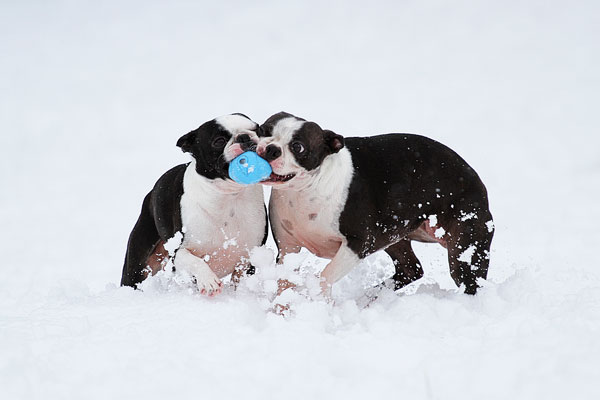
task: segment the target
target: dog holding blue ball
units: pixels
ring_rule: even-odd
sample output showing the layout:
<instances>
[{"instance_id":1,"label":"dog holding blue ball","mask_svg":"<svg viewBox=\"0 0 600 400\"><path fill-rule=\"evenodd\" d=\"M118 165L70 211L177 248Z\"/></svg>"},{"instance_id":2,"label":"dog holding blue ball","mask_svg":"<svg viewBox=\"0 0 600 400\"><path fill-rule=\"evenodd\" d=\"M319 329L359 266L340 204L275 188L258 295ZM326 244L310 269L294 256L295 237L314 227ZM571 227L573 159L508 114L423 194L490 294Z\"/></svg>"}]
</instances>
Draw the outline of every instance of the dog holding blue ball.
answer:
<instances>
[{"instance_id":1,"label":"dog holding blue ball","mask_svg":"<svg viewBox=\"0 0 600 400\"><path fill-rule=\"evenodd\" d=\"M441 143L419 135L395 133L366 137L344 137L315 123L285 112L281 112L269 117L261 127L261 137L256 152L266 159L272 167L272 174L263 184L272 186L269 214L273 235L279 250L279 259L304 247L320 257L332 260L321 273L321 283L324 294L329 295L331 286L355 267L366 257L378 251L385 251L393 261L395 273L377 288L389 287L395 291L424 276L422 266L412 249L412 241L438 243L447 249L450 274L456 284L467 294L475 294L487 276L494 225L489 208L487 190L475 170L455 152ZM283 280L280 284L281 291L291 285Z\"/></svg>"},{"instance_id":2,"label":"dog holding blue ball","mask_svg":"<svg viewBox=\"0 0 600 400\"><path fill-rule=\"evenodd\" d=\"M222 289L221 278L233 273L240 266L249 268L249 250L265 243L267 236L267 218L262 186L238 182L232 179L229 172L233 160L257 146L259 125L243 114L232 114L219 117L205 123L180 138L177 143L181 150L193 156L191 163L178 165L162 175L144 199L139 217L129 237L120 285L135 287L147 277L163 269L171 258L175 269L185 271L193 277L200 293L212 296L220 293ZM254 171L265 173L263 165L245 172L248 183L257 175ZM247 167L256 161L248 159L251 155L245 158ZM241 167L239 158L237 165Z\"/></svg>"}]
</instances>

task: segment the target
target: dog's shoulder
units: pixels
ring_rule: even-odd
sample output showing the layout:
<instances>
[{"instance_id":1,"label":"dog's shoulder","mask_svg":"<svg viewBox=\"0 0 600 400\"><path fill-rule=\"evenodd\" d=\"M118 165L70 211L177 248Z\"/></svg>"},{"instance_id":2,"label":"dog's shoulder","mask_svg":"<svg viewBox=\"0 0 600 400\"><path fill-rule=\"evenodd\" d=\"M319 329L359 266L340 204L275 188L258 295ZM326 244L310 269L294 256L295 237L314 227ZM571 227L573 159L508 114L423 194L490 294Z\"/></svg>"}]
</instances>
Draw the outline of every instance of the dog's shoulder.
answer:
<instances>
[{"instance_id":1,"label":"dog's shoulder","mask_svg":"<svg viewBox=\"0 0 600 400\"><path fill-rule=\"evenodd\" d=\"M166 197L172 197L177 194L180 196L183 192L183 180L186 168L190 164L188 163L175 166L163 174L157 181L153 189L154 199L163 199Z\"/></svg>"}]
</instances>

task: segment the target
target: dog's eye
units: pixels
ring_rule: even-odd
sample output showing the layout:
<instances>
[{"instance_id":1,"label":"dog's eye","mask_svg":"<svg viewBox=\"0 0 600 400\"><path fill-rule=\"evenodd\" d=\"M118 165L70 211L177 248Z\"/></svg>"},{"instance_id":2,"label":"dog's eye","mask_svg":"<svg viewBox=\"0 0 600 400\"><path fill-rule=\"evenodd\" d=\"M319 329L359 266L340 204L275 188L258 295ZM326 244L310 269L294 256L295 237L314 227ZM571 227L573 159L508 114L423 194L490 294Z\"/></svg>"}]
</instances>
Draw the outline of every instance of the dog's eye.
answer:
<instances>
[{"instance_id":1,"label":"dog's eye","mask_svg":"<svg viewBox=\"0 0 600 400\"><path fill-rule=\"evenodd\" d=\"M305 150L304 146L302 143L298 142L293 142L290 146L292 151L297 154L300 154L304 152Z\"/></svg>"},{"instance_id":2,"label":"dog's eye","mask_svg":"<svg viewBox=\"0 0 600 400\"><path fill-rule=\"evenodd\" d=\"M223 137L218 137L214 139L212 143L212 146L216 148L220 148L224 147L227 142L227 140Z\"/></svg>"}]
</instances>

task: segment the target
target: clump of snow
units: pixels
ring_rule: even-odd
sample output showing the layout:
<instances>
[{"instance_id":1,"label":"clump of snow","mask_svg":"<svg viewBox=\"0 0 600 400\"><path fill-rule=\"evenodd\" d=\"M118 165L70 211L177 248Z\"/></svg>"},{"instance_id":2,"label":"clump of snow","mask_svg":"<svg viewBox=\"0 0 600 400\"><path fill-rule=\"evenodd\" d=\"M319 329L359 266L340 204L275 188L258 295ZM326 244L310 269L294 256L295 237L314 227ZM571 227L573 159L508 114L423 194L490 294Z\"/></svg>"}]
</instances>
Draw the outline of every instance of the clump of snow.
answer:
<instances>
[{"instance_id":1,"label":"clump of snow","mask_svg":"<svg viewBox=\"0 0 600 400\"><path fill-rule=\"evenodd\" d=\"M443 227L439 227L439 228L435 230L434 235L438 239L443 237L446 232L444 228Z\"/></svg>"},{"instance_id":2,"label":"clump of snow","mask_svg":"<svg viewBox=\"0 0 600 400\"><path fill-rule=\"evenodd\" d=\"M437 215L433 214L434 215L430 215L428 218L430 226L433 227L437 225Z\"/></svg>"},{"instance_id":3,"label":"clump of snow","mask_svg":"<svg viewBox=\"0 0 600 400\"><path fill-rule=\"evenodd\" d=\"M183 234L179 231L174 234L174 236L165 242L164 247L168 252L169 256L173 257L175 255L175 251L179 248L183 239Z\"/></svg>"},{"instance_id":4,"label":"clump of snow","mask_svg":"<svg viewBox=\"0 0 600 400\"><path fill-rule=\"evenodd\" d=\"M466 213L463 212L460 218L461 221L466 221L475 218L477 218L476 214L474 212Z\"/></svg>"},{"instance_id":5,"label":"clump of snow","mask_svg":"<svg viewBox=\"0 0 600 400\"><path fill-rule=\"evenodd\" d=\"M457 259L462 262L471 263L473 255L474 255L476 249L476 245L470 245L469 247L462 252L461 253Z\"/></svg>"},{"instance_id":6,"label":"clump of snow","mask_svg":"<svg viewBox=\"0 0 600 400\"><path fill-rule=\"evenodd\" d=\"M256 247L251 250L250 255L250 263L254 266L258 268L271 266L275 259L275 254L273 250L265 246L259 246L261 247Z\"/></svg>"}]
</instances>

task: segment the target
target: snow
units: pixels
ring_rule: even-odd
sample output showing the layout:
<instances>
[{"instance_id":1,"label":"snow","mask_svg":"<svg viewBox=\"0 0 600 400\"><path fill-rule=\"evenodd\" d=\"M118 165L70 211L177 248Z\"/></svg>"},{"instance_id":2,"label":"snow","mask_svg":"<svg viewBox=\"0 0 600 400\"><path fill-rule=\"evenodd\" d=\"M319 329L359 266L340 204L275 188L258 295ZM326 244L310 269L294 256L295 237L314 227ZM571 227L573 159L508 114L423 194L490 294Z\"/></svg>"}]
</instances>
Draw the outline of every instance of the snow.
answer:
<instances>
[{"instance_id":1,"label":"snow","mask_svg":"<svg viewBox=\"0 0 600 400\"><path fill-rule=\"evenodd\" d=\"M225 240L222 245L223 249L227 249L231 246L237 247L237 242L236 238L231 238L226 240Z\"/></svg>"},{"instance_id":2,"label":"snow","mask_svg":"<svg viewBox=\"0 0 600 400\"><path fill-rule=\"evenodd\" d=\"M463 212L461 217L460 218L461 221L466 221L475 218L477 218L476 214L472 212L470 213L465 213Z\"/></svg>"},{"instance_id":3,"label":"snow","mask_svg":"<svg viewBox=\"0 0 600 400\"><path fill-rule=\"evenodd\" d=\"M438 227L434 232L434 236L439 239L440 237L441 239L444 235L446 233L444 228L442 227Z\"/></svg>"},{"instance_id":4,"label":"snow","mask_svg":"<svg viewBox=\"0 0 600 400\"><path fill-rule=\"evenodd\" d=\"M472 257L475 252L476 248L476 246L475 245L471 245L466 249L459 255L458 260L462 262L469 263L472 261Z\"/></svg>"},{"instance_id":5,"label":"snow","mask_svg":"<svg viewBox=\"0 0 600 400\"><path fill-rule=\"evenodd\" d=\"M180 232L176 232L173 237L166 241L163 246L170 256L174 256L176 250L178 249L182 242L183 238L183 234Z\"/></svg>"},{"instance_id":6,"label":"snow","mask_svg":"<svg viewBox=\"0 0 600 400\"><path fill-rule=\"evenodd\" d=\"M437 215L431 215L428 217L429 223L429 224L431 227L435 227L437 224Z\"/></svg>"},{"instance_id":7,"label":"snow","mask_svg":"<svg viewBox=\"0 0 600 400\"><path fill-rule=\"evenodd\" d=\"M179 3L167 6L158 2L4 2L0 16L0 122L0 217L3 266L0 270L0 391L3 399L124 398L344 398L525 399L600 398L600 285L599 250L600 140L597 116L600 50L597 2L431 2L391 2L371 7L362 2ZM163 272L144 283L142 292L118 287L128 235L137 219L144 196L164 171L189 159L175 145L178 138L212 117L240 111L258 122L283 109L347 136L399 131L424 134L453 148L473 166L487 186L495 229L489 277L477 297L462 295L450 279L444 248L433 244L414 244L426 277L397 294L384 289L377 300L363 309L365 289L389 277L394 267L384 254L373 255L333 287L333 304L319 297L317 273L326 263L305 251L285 258L283 267L274 266L273 242L253 253L258 273L212 299L199 295L186 276ZM275 282L282 274L300 287L275 298ZM276 303L291 303L286 318L272 311Z\"/></svg>"}]
</instances>

